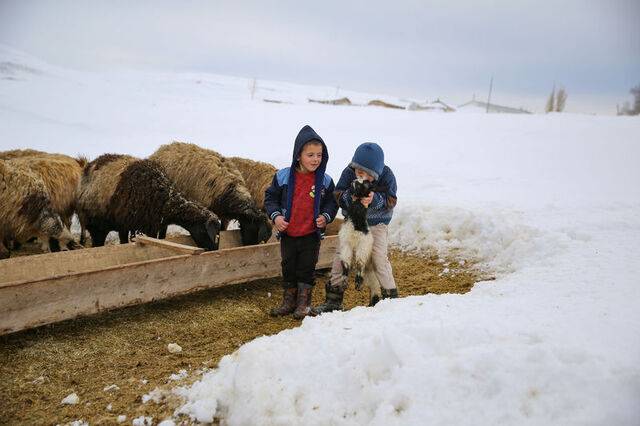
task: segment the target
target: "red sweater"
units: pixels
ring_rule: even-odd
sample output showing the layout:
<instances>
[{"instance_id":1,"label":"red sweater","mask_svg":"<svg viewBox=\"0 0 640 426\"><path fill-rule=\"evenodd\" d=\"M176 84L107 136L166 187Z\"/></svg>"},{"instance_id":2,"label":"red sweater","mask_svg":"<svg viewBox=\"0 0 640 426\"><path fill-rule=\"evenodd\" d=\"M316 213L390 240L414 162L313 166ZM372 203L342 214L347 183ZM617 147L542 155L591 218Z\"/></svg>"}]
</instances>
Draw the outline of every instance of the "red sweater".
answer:
<instances>
[{"instance_id":1,"label":"red sweater","mask_svg":"<svg viewBox=\"0 0 640 426\"><path fill-rule=\"evenodd\" d=\"M302 173L296 170L295 173L295 187L292 202L291 213L288 226L286 232L287 235L294 237L304 236L315 232L316 228L314 213L315 181L315 173Z\"/></svg>"}]
</instances>

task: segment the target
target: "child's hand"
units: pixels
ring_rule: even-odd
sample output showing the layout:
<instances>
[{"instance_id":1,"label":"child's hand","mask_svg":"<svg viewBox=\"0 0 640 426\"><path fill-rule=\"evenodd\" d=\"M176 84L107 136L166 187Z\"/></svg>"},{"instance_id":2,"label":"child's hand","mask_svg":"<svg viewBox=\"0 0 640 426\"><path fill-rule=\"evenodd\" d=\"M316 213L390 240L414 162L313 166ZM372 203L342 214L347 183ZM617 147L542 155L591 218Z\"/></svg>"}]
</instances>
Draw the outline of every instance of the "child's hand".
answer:
<instances>
[{"instance_id":1,"label":"child's hand","mask_svg":"<svg viewBox=\"0 0 640 426\"><path fill-rule=\"evenodd\" d=\"M327 220L325 216L324 215L320 215L316 220L316 224L318 228L325 228L327 224Z\"/></svg>"},{"instance_id":2,"label":"child's hand","mask_svg":"<svg viewBox=\"0 0 640 426\"><path fill-rule=\"evenodd\" d=\"M369 192L369 194L366 198L362 198L361 201L362 204L366 207L368 207L373 200L374 193L373 192Z\"/></svg>"},{"instance_id":3,"label":"child's hand","mask_svg":"<svg viewBox=\"0 0 640 426\"><path fill-rule=\"evenodd\" d=\"M284 218L284 216L277 216L274 222L276 227L279 232L282 232L286 230L289 224Z\"/></svg>"}]
</instances>

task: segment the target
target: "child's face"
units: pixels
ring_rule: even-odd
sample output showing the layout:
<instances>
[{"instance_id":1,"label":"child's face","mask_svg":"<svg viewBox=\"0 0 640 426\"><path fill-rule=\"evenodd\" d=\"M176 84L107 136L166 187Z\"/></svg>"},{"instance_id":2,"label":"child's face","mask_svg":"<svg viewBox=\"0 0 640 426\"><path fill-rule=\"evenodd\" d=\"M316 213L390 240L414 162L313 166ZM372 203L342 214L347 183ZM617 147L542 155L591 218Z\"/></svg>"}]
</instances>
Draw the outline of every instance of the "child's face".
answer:
<instances>
[{"instance_id":1,"label":"child's face","mask_svg":"<svg viewBox=\"0 0 640 426\"><path fill-rule=\"evenodd\" d=\"M357 168L354 169L356 177L360 179L365 180L372 182L374 180L373 176L372 176L365 171L361 169Z\"/></svg>"},{"instance_id":2,"label":"child's face","mask_svg":"<svg viewBox=\"0 0 640 426\"><path fill-rule=\"evenodd\" d=\"M308 143L303 146L302 151L298 159L299 161L300 167L303 172L314 172L318 168L321 163L322 159L322 145L318 143Z\"/></svg>"}]
</instances>

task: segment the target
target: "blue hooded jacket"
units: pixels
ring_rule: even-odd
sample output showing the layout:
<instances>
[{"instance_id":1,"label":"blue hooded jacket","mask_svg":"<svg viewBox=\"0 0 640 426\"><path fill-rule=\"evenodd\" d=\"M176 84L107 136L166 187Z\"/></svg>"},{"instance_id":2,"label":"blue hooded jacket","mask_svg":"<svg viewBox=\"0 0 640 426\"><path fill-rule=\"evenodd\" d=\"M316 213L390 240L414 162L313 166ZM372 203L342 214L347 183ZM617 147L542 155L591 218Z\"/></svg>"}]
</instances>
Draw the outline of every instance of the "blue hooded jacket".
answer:
<instances>
[{"instance_id":1,"label":"blue hooded jacket","mask_svg":"<svg viewBox=\"0 0 640 426\"><path fill-rule=\"evenodd\" d=\"M298 159L305 144L315 140L322 144L323 149L321 163L315 172L314 218L322 214L326 218L328 223L333 221L338 209L333 193L335 186L331 177L325 172L329 156L326 145L320 136L309 126L305 125L298 134L295 141L291 166L281 169L274 175L271 185L265 192L265 207L267 214L273 222L277 216L284 216L286 221L290 221L295 184L295 171L298 165ZM322 238L324 229L317 229L318 235Z\"/></svg>"},{"instance_id":2,"label":"blue hooded jacket","mask_svg":"<svg viewBox=\"0 0 640 426\"><path fill-rule=\"evenodd\" d=\"M391 169L384 164L384 152L378 144L372 143L363 143L356 149L352 161L343 171L336 187L335 192L344 217L348 216L347 211L352 202L350 184L356 177L354 169L359 168L370 174L374 179L373 183L376 188L372 202L367 210L367 223L372 226L382 223L389 225L393 215L393 210L397 203L397 185L395 177Z\"/></svg>"}]
</instances>

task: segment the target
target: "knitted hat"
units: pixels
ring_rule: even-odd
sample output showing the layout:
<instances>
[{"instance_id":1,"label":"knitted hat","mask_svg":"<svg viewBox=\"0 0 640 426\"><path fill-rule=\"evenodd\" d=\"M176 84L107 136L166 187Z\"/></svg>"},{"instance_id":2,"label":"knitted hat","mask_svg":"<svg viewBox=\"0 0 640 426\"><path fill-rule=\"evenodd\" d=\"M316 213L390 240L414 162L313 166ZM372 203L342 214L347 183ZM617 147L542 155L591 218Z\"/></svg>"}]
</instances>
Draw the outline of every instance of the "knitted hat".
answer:
<instances>
[{"instance_id":1,"label":"knitted hat","mask_svg":"<svg viewBox=\"0 0 640 426\"><path fill-rule=\"evenodd\" d=\"M373 176L374 180L378 180L384 169L384 153L382 149L377 143L362 143L356 150L349 167L361 169Z\"/></svg>"}]
</instances>

